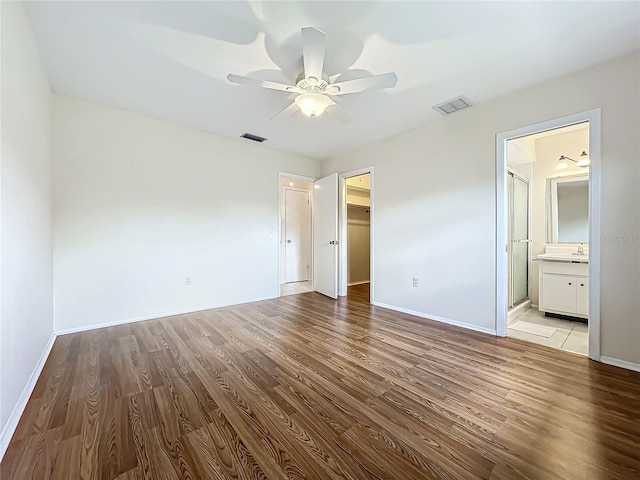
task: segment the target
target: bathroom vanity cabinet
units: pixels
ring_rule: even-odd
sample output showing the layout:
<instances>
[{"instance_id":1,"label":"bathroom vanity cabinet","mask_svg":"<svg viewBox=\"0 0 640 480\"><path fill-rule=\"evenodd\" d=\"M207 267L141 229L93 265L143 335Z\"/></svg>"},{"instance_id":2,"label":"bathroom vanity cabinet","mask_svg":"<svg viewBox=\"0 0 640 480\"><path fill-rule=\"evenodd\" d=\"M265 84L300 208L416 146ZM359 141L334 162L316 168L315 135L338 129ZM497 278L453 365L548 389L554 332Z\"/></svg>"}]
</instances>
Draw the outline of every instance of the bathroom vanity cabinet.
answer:
<instances>
[{"instance_id":1,"label":"bathroom vanity cabinet","mask_svg":"<svg viewBox=\"0 0 640 480\"><path fill-rule=\"evenodd\" d=\"M585 318L588 318L589 302L589 276L588 261L582 258L573 259L569 256L556 256L556 258L541 258L545 257L553 257L550 255L539 255L538 259L540 263L539 274L539 311Z\"/></svg>"}]
</instances>

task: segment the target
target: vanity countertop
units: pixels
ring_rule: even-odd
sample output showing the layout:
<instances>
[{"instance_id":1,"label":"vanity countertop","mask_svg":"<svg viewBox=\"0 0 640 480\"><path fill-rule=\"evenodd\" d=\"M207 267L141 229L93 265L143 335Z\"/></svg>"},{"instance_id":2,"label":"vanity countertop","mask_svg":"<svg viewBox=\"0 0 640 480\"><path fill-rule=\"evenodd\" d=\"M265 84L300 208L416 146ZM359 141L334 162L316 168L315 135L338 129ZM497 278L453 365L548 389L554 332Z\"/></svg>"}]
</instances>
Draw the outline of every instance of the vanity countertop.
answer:
<instances>
[{"instance_id":1,"label":"vanity countertop","mask_svg":"<svg viewBox=\"0 0 640 480\"><path fill-rule=\"evenodd\" d=\"M538 260L548 261L565 262L570 262L589 263L589 255L559 254L546 253L537 255Z\"/></svg>"}]
</instances>

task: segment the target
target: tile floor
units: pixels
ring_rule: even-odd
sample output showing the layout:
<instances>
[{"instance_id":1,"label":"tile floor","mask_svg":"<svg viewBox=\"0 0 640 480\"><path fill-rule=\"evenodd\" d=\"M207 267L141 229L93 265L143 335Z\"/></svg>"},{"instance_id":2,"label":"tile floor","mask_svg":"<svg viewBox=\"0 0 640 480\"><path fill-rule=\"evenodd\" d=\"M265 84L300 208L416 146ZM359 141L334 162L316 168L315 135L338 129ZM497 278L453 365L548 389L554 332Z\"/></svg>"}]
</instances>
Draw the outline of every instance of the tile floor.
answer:
<instances>
[{"instance_id":1,"label":"tile floor","mask_svg":"<svg viewBox=\"0 0 640 480\"><path fill-rule=\"evenodd\" d=\"M312 285L310 281L304 282L294 282L281 285L281 296L285 296L313 291Z\"/></svg>"},{"instance_id":2,"label":"tile floor","mask_svg":"<svg viewBox=\"0 0 640 480\"><path fill-rule=\"evenodd\" d=\"M531 309L516 319L509 322L508 327L507 336L520 339L547 346L584 355L588 355L588 333L587 324L575 321L547 317L536 309Z\"/></svg>"}]
</instances>

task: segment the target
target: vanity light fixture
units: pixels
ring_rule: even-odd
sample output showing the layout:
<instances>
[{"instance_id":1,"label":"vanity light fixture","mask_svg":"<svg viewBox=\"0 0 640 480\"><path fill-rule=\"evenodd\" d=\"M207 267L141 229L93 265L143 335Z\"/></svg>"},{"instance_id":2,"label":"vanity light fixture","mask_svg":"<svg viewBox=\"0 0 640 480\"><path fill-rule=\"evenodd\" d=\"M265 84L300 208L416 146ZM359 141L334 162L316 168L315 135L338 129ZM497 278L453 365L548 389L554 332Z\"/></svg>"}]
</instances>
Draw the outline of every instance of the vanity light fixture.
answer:
<instances>
[{"instance_id":1,"label":"vanity light fixture","mask_svg":"<svg viewBox=\"0 0 640 480\"><path fill-rule=\"evenodd\" d=\"M590 159L588 154L584 150L577 161L573 159L564 155L560 155L558 166L557 164L556 169L565 169L569 166L566 162L566 160L572 161L572 162L576 163L578 167L586 167L590 165Z\"/></svg>"}]
</instances>

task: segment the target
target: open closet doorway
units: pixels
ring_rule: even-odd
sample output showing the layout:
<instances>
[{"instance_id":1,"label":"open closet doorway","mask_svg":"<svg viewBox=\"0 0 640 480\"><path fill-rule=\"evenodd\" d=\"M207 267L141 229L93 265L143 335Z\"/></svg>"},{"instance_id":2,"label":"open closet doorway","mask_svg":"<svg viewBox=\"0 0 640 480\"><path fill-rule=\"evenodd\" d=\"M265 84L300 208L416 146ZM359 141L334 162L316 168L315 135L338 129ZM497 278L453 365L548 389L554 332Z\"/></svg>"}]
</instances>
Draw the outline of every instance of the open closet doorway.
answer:
<instances>
[{"instance_id":1,"label":"open closet doorway","mask_svg":"<svg viewBox=\"0 0 640 480\"><path fill-rule=\"evenodd\" d=\"M372 173L370 169L341 175L342 207L342 219L341 224L342 242L340 268L341 283L340 296L353 296L371 303L372 259Z\"/></svg>"},{"instance_id":2,"label":"open closet doorway","mask_svg":"<svg viewBox=\"0 0 640 480\"><path fill-rule=\"evenodd\" d=\"M499 224L498 245L505 245L506 258L498 255L498 305L504 305L504 313L499 307L497 329L499 334L591 357L597 357L599 349L599 240L599 181L594 181L593 172L599 175L599 164L591 159L599 157L599 131L599 112L594 111L499 135L499 194ZM501 232L506 243L501 242Z\"/></svg>"},{"instance_id":3,"label":"open closet doorway","mask_svg":"<svg viewBox=\"0 0 640 480\"><path fill-rule=\"evenodd\" d=\"M312 200L313 182L299 177L281 175L280 196L280 222L281 238L280 292L281 296L309 292L313 290L312 282Z\"/></svg>"}]
</instances>

